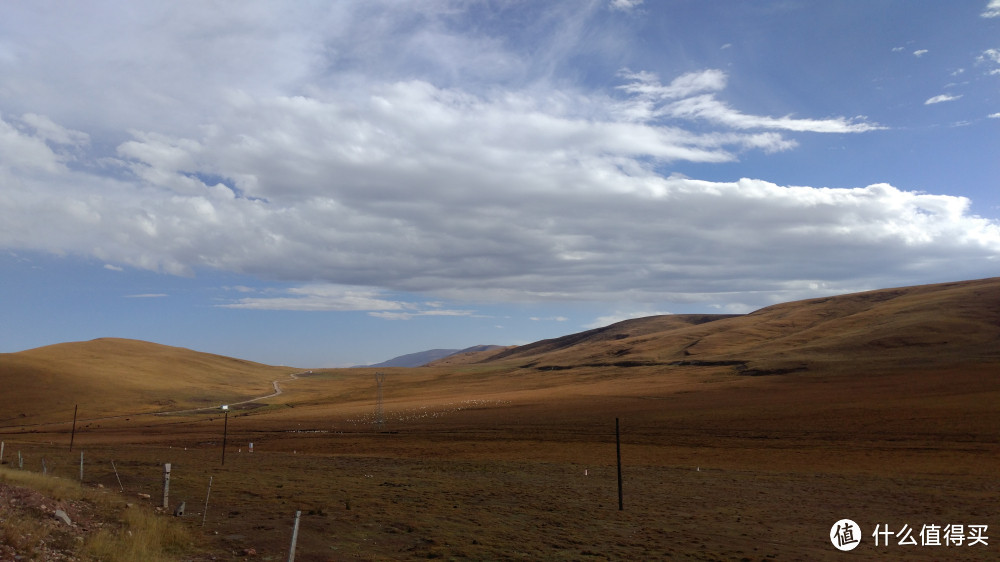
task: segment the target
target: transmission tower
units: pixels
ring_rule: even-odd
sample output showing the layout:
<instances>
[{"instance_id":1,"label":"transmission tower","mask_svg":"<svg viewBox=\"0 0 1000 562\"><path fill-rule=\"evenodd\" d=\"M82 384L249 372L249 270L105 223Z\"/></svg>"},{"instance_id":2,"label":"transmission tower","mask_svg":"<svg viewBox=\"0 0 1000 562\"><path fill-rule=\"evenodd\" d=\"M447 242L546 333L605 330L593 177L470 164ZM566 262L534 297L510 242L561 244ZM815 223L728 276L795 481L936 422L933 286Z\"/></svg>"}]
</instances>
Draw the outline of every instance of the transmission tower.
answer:
<instances>
[{"instance_id":1,"label":"transmission tower","mask_svg":"<svg viewBox=\"0 0 1000 562\"><path fill-rule=\"evenodd\" d=\"M385 379L385 372L375 372L375 378L377 385L376 406L374 423L378 431L383 431L385 426L385 421L383 405L383 383Z\"/></svg>"}]
</instances>

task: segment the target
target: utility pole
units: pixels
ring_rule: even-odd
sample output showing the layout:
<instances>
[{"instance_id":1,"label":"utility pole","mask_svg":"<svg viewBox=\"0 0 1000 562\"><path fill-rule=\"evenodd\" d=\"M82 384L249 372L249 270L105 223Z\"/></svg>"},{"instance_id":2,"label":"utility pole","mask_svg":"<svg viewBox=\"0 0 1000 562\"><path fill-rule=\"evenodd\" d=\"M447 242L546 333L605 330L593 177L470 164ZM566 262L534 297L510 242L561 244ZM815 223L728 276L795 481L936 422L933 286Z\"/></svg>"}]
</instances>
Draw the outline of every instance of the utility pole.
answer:
<instances>
[{"instance_id":1,"label":"utility pole","mask_svg":"<svg viewBox=\"0 0 1000 562\"><path fill-rule=\"evenodd\" d=\"M229 405L224 405L220 407L225 412L224 431L224 437L222 447L222 456L221 463L224 467L225 461L225 456L227 440L228 428L228 421Z\"/></svg>"}]
</instances>

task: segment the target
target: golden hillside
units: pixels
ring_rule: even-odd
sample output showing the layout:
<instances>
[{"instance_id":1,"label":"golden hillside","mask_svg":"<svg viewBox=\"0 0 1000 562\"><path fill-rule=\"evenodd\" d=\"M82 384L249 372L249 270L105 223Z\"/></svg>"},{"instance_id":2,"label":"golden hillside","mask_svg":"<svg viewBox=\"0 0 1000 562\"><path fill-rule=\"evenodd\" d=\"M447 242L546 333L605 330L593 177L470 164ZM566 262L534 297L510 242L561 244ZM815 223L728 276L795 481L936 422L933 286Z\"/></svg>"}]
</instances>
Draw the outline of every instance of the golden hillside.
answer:
<instances>
[{"instance_id":1,"label":"golden hillside","mask_svg":"<svg viewBox=\"0 0 1000 562\"><path fill-rule=\"evenodd\" d=\"M631 384L668 384L667 374L741 375L861 373L870 374L950 369L974 366L979 373L1000 362L1000 278L889 289L779 304L745 315L668 315L628 320L601 328L521 346L451 357L420 369L392 369L398 391L408 387L418 397L463 395L471 390L487 395L542 389L575 393L589 385L586 394L605 392L599 381L617 381L614 392L632 392ZM107 338L86 342L66 343L0 356L0 380L6 391L0 395L0 426L19 426L71 416L74 404L80 404L82 417L206 407L270 394L272 381L298 371L140 341ZM355 401L366 409L371 398L367 370L341 370L345 383L326 388L319 382L297 381L296 390L310 389L308 403L322 403L325 397L343 407ZM294 400L284 395L277 402Z\"/></svg>"},{"instance_id":2,"label":"golden hillside","mask_svg":"<svg viewBox=\"0 0 1000 562\"><path fill-rule=\"evenodd\" d=\"M624 321L607 327L517 347L481 359L487 363L508 362L526 368L549 370L577 367L629 367L659 365L684 365L729 366L745 374L774 374L821 368L834 368L841 363L884 368L940 365L1000 359L1000 278L889 289L785 303L768 307L744 316L706 315L657 316Z\"/></svg>"},{"instance_id":3,"label":"golden hillside","mask_svg":"<svg viewBox=\"0 0 1000 562\"><path fill-rule=\"evenodd\" d=\"M63 343L14 353L0 354L0 382L5 390L0 395L0 426L38 423L54 418L65 419L68 411L71 420L74 405L79 405L81 418L92 418L107 415L211 406L224 402L264 395L272 391L271 381L295 371L286 367L273 367L242 360L136 340L103 338L90 341Z\"/></svg>"}]
</instances>

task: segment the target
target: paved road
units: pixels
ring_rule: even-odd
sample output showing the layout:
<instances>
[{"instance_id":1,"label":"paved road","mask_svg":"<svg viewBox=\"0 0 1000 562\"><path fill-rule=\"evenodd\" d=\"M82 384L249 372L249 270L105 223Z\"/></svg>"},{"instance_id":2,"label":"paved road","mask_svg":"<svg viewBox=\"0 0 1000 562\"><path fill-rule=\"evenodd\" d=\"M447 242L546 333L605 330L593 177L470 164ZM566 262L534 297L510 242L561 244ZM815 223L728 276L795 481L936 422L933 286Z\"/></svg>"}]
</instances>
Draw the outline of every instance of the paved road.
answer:
<instances>
[{"instance_id":1,"label":"paved road","mask_svg":"<svg viewBox=\"0 0 1000 562\"><path fill-rule=\"evenodd\" d=\"M200 408L155 412L141 412L121 414L110 416L87 418L78 420L79 423L152 415L161 416L165 415L182 414L215 411L219 411L220 405ZM17 424L6 426L0 426L0 429L12 429L16 428L22 430L29 428L33 430L50 426L69 425L69 420L59 422L50 422L23 424ZM274 392L267 395L238 402L228 403L231 407L276 397L282 394L279 380L272 381ZM312 371L304 371L288 375L290 380L295 380L300 375L310 374Z\"/></svg>"},{"instance_id":2,"label":"paved road","mask_svg":"<svg viewBox=\"0 0 1000 562\"><path fill-rule=\"evenodd\" d=\"M283 391L280 387L280 380L271 381L274 389L273 393L267 395L238 402L232 402L228 404L231 407L250 403L268 399L281 395ZM165 415L191 413L219 410L219 406L208 407L192 409L168 411L164 412L155 412L154 415ZM300 375L308 374L312 371L304 371L297 373L293 373L289 375L289 379L294 381Z\"/></svg>"}]
</instances>

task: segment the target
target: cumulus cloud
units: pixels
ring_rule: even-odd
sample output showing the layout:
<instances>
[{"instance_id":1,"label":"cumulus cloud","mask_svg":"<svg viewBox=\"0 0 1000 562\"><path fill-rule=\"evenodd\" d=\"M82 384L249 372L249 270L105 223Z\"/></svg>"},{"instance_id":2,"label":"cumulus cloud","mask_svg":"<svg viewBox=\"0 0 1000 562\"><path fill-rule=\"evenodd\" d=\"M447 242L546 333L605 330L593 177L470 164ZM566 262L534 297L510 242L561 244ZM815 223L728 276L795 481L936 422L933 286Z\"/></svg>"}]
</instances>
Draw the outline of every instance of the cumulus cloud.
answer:
<instances>
[{"instance_id":1,"label":"cumulus cloud","mask_svg":"<svg viewBox=\"0 0 1000 562\"><path fill-rule=\"evenodd\" d=\"M701 299L710 294L762 288L787 293L787 279L827 279L849 275L890 275L922 268L944 259L992 260L1000 248L998 225L969 214L967 199L903 191L885 184L850 189L779 185L759 180L716 182L658 175L632 157L641 154L590 137L592 125L542 114L532 105L516 116L481 100L411 84L400 86L410 96L376 98L373 117L395 125L393 138L378 140L378 127L363 121L347 122L327 116L328 105L286 100L277 102L281 118L267 118L276 108L253 112L274 124L239 142L220 131L188 143L149 136L132 142L172 147L165 151L134 149L135 159L117 159L121 178L58 167L17 175L3 163L0 176L20 187L0 194L0 239L5 246L92 255L106 262L179 274L214 268L288 281L322 279L323 283L297 286L282 294L239 298L224 306L248 309L369 311L386 318L472 313L417 305L386 296L386 289L474 301L614 299L643 302ZM479 122L474 143L450 124ZM177 163L189 163L220 182L205 182ZM509 122L523 120L532 134L510 130ZM421 115L426 124L412 131L407 115ZM560 149L537 147L553 141L542 133L564 139Z\"/></svg>"},{"instance_id":2,"label":"cumulus cloud","mask_svg":"<svg viewBox=\"0 0 1000 562\"><path fill-rule=\"evenodd\" d=\"M981 13L981 17L986 18L991 18L1000 17L1000 0L990 0L983 12Z\"/></svg>"},{"instance_id":3,"label":"cumulus cloud","mask_svg":"<svg viewBox=\"0 0 1000 562\"><path fill-rule=\"evenodd\" d=\"M929 52L927 49L921 49L913 52L913 55L919 58Z\"/></svg>"},{"instance_id":4,"label":"cumulus cloud","mask_svg":"<svg viewBox=\"0 0 1000 562\"><path fill-rule=\"evenodd\" d=\"M960 99L963 95L957 95L941 94L928 99L923 103L926 105L930 105L945 102L952 101Z\"/></svg>"},{"instance_id":5,"label":"cumulus cloud","mask_svg":"<svg viewBox=\"0 0 1000 562\"><path fill-rule=\"evenodd\" d=\"M45 65L9 67L0 76L0 90L25 92L0 117L0 248L91 256L112 267L129 267L187 276L209 268L285 282L292 287L278 293L240 294L222 306L245 309L360 311L384 318L474 314L454 305L415 304L395 295L406 293L477 302L610 299L616 302L702 302L713 299L777 298L808 290L809 283L896 279L947 265L956 277L992 262L1000 251L998 225L971 214L965 198L911 192L883 184L845 188L779 185L756 179L706 181L662 173L674 162L732 162L748 151L792 151L803 134L867 134L882 127L863 118L754 115L722 100L731 77L720 69L701 69L664 81L646 70L622 71L620 87L594 91L517 79L535 61L486 38L463 36L429 14L400 9L369 20L372 33L399 33L399 48L345 49L351 39L368 45L357 29L368 4L342 4L320 17L295 9L271 15L266 4L249 3L231 26L209 6L170 25L152 25L170 14L143 13L149 51L115 50L129 37L95 36L83 51L52 59L64 85L77 83L88 112L50 96L33 74ZM23 37L33 63L48 61L33 38ZM487 87L477 80L484 60L497 74ZM417 17L433 21L416 34L404 24ZM106 52L120 52L119 68L103 67ZM78 61L93 75L87 79L71 66ZM408 70L421 64L429 68L417 78ZM450 79L456 72L468 80L461 85ZM72 25L52 23L72 35ZM300 18L292 28L283 19Z\"/></svg>"}]
</instances>

